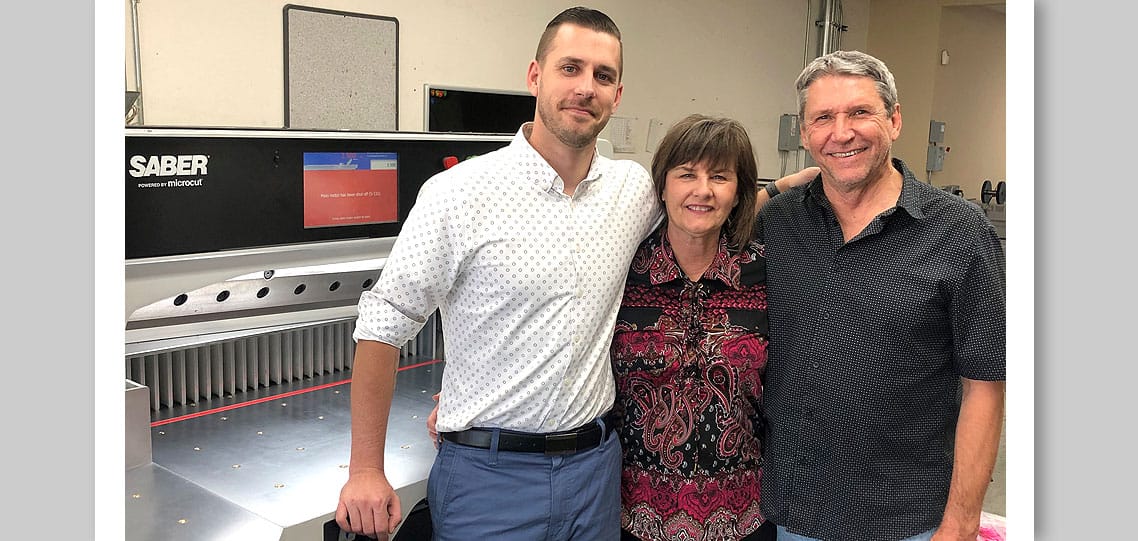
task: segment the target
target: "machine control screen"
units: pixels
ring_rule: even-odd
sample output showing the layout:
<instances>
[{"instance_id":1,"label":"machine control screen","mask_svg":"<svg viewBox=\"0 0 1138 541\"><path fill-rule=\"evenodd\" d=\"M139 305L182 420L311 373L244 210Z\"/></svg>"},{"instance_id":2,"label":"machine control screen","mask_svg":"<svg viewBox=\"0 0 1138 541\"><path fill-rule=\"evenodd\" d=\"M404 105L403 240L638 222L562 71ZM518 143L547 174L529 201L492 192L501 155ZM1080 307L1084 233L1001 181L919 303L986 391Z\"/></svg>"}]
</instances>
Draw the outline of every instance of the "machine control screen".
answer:
<instances>
[{"instance_id":1,"label":"machine control screen","mask_svg":"<svg viewBox=\"0 0 1138 541\"><path fill-rule=\"evenodd\" d=\"M305 152L303 156L303 216L305 229L351 225L393 223L399 221L398 176L398 158L396 152Z\"/></svg>"}]
</instances>

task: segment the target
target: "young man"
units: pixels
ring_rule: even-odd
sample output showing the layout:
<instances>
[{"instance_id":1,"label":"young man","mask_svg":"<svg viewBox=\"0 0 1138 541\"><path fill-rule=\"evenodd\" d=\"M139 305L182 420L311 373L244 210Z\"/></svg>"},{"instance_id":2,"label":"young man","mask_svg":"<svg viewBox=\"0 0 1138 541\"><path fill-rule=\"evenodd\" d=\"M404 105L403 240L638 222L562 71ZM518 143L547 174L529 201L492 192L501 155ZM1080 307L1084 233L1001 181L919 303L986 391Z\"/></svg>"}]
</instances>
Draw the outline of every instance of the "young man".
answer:
<instances>
[{"instance_id":1,"label":"young man","mask_svg":"<svg viewBox=\"0 0 1138 541\"><path fill-rule=\"evenodd\" d=\"M596 138L621 100L622 46L619 28L602 12L579 7L563 11L548 24L527 73L527 86L538 101L534 121L521 127L509 147L468 160L437 175L424 184L375 287L360 297L351 393L352 443L349 479L342 490L335 519L345 531L379 537L393 531L401 519L401 506L383 471L384 445L399 346L415 336L432 312L440 310L448 350L437 423L443 441L428 481L428 498L437 539L619 539L620 444L605 419L614 402L614 385L608 354L626 273L637 246L660 220L661 212L649 174L635 162L610 160L596 154Z\"/></svg>"},{"instance_id":2,"label":"young man","mask_svg":"<svg viewBox=\"0 0 1138 541\"><path fill-rule=\"evenodd\" d=\"M891 157L892 144L900 134L902 119L893 77L882 61L860 52L836 52L813 60L796 80L802 125L801 140L821 169L819 178L773 199L762 210L759 229L766 242L771 343L764 390L764 406L768 422L762 482L762 512L778 526L778 540L975 541L983 499L995 461L1002 422L1005 372L1005 278L1002 248L992 225L978 206L918 180L901 160Z\"/></svg>"}]
</instances>

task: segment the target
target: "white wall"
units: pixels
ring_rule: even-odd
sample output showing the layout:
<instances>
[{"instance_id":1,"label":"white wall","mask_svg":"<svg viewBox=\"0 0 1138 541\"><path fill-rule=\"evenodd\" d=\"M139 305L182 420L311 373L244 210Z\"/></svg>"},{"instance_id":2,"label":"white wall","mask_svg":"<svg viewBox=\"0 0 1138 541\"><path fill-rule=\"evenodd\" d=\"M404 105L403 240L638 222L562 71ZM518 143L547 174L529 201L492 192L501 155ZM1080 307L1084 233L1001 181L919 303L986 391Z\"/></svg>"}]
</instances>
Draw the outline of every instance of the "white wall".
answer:
<instances>
[{"instance_id":1,"label":"white wall","mask_svg":"<svg viewBox=\"0 0 1138 541\"><path fill-rule=\"evenodd\" d=\"M990 179L994 184L1006 178L1006 42L1005 15L983 6L943 7L941 18L939 48L949 52L949 64L937 67L932 113L933 118L946 122L945 145L951 150L946 154L943 170L932 174L931 183L938 186L952 184L961 185L966 197L980 199L983 179Z\"/></svg>"},{"instance_id":2,"label":"white wall","mask_svg":"<svg viewBox=\"0 0 1138 541\"><path fill-rule=\"evenodd\" d=\"M607 12L622 30L625 49L624 97L616 115L631 118L636 152L616 155L650 166L651 154L647 148L649 122L656 118L666 126L692 112L735 117L746 126L756 147L761 178L775 178L782 174L776 140L779 114L797 112L792 82L803 67L808 0L599 0L585 5ZM284 65L283 0L147 0L136 3L145 123L151 126L281 127L284 123ZM558 11L575 4L545 0L387 0L320 0L304 6L391 17L399 20L399 130L422 131L424 83L525 91L524 75L545 25ZM844 0L845 48L865 48L870 0ZM132 0L126 0L125 77L127 89L135 86L131 12Z\"/></svg>"},{"instance_id":3,"label":"white wall","mask_svg":"<svg viewBox=\"0 0 1138 541\"><path fill-rule=\"evenodd\" d=\"M956 184L964 189L966 198L979 199L982 178L1004 179L1006 135L1005 64L1006 18L1002 10L1003 3L989 0L872 0L867 52L883 60L894 74L902 107L903 126L901 136L893 146L893 154L905 161L919 178L937 186ZM929 122L934 119L946 123L945 143L949 148L942 172L926 173ZM950 64L940 65L940 49L950 50Z\"/></svg>"}]
</instances>

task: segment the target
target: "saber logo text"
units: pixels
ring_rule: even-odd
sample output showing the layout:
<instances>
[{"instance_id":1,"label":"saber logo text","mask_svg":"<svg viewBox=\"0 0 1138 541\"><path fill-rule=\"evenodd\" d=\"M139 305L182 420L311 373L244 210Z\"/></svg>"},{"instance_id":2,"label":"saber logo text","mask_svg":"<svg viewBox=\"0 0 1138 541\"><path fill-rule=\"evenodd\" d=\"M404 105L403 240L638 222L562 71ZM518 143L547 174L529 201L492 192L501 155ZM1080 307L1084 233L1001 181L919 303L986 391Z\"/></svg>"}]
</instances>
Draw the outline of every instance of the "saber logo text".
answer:
<instances>
[{"instance_id":1,"label":"saber logo text","mask_svg":"<svg viewBox=\"0 0 1138 541\"><path fill-rule=\"evenodd\" d=\"M150 156L135 155L130 158L130 167L129 174L133 177L137 178L153 176L202 175L207 174L208 155L172 155Z\"/></svg>"}]
</instances>

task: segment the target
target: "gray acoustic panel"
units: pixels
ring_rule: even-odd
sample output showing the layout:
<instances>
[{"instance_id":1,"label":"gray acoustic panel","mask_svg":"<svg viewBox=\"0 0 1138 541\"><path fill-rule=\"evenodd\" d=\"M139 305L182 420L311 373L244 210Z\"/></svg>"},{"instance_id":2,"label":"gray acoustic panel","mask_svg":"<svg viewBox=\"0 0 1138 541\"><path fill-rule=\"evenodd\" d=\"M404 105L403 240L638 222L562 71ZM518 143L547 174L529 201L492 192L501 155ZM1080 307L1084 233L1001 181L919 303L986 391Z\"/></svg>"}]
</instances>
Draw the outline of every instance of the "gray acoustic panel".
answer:
<instances>
[{"instance_id":1,"label":"gray acoustic panel","mask_svg":"<svg viewBox=\"0 0 1138 541\"><path fill-rule=\"evenodd\" d=\"M285 94L285 127L290 128L372 131L397 131L398 59L398 21L392 17L336 11L286 4L284 8Z\"/></svg>"}]
</instances>

